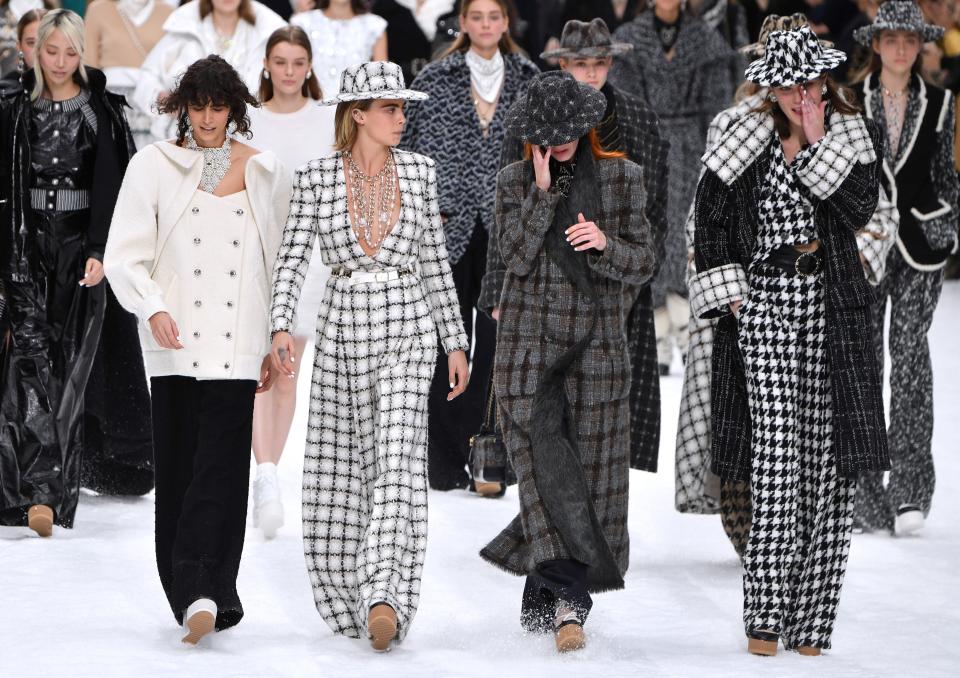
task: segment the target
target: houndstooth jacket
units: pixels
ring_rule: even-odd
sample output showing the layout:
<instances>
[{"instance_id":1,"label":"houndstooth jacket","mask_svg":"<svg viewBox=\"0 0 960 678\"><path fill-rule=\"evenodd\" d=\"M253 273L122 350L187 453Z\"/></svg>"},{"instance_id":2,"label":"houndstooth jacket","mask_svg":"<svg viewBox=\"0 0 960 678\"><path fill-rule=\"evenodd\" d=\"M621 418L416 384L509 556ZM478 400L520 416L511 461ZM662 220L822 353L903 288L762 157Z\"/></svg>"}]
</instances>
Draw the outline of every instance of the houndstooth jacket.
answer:
<instances>
[{"instance_id":1,"label":"houndstooth jacket","mask_svg":"<svg viewBox=\"0 0 960 678\"><path fill-rule=\"evenodd\" d=\"M498 398L534 395L545 369L586 334L590 316L583 308L594 303L599 305L593 341L583 353L581 367L568 375L568 387L584 402L605 402L628 397L630 385L624 326L627 311L622 292L623 284L642 285L653 273L654 257L648 225L644 212L645 197L640 168L628 160L597 160L596 170L602 192L598 197L599 213L584 216L600 225L608 241L605 251L598 253L593 250L583 253L595 273L596 300L583 300L542 248L544 237L551 224L560 195L543 191L535 187L532 163L526 160L510 165L499 172L496 208L501 250L507 269L500 308L494 383Z\"/></svg>"},{"instance_id":2,"label":"houndstooth jacket","mask_svg":"<svg viewBox=\"0 0 960 678\"><path fill-rule=\"evenodd\" d=\"M868 222L877 207L882 150L881 134L874 125L860 117L832 114L829 118L827 135L793 166L814 207L816 228L825 254L824 280L827 323L827 346L831 368L833 443L839 471L844 477L890 467L884 421L880 373L872 338L872 317L875 295L860 265L855 234ZM736 121L704 157L706 170L697 190L695 252L697 274L690 281L690 299L693 312L700 318L718 318L714 339L712 375L712 468L722 478L742 480L750 477L751 435L743 361L738 347L737 322L728 307L731 302L745 299L749 290L747 274L757 236L757 196L768 167L774 131L771 116L753 112Z\"/></svg>"},{"instance_id":3,"label":"houndstooth jacket","mask_svg":"<svg viewBox=\"0 0 960 678\"><path fill-rule=\"evenodd\" d=\"M419 273L435 325L446 353L468 349L439 217L435 164L429 157L395 149L393 153L401 197L401 209L398 223L386 237L379 251L372 258L363 252L346 216L348 210L342 153L311 161L296 171L289 213L273 276L272 332L289 331L295 326L294 314L311 256L314 240L318 240L323 263L333 269L368 271L383 269L410 269Z\"/></svg>"}]
</instances>

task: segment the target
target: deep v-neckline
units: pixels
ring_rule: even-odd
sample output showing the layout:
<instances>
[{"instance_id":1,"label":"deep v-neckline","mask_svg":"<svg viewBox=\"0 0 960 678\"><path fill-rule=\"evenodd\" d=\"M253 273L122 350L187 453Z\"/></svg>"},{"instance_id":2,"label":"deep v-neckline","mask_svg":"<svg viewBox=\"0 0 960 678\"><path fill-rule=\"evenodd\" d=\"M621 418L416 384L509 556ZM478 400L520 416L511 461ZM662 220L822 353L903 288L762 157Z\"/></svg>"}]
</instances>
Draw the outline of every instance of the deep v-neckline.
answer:
<instances>
[{"instance_id":1,"label":"deep v-neckline","mask_svg":"<svg viewBox=\"0 0 960 678\"><path fill-rule=\"evenodd\" d=\"M404 199L404 192L400 187L400 181L399 172L397 172L397 189L399 193L399 210L396 220L382 240L377 250L369 255L360 244L358 236L353 227L350 211L350 196L346 178L345 154L341 153L339 158L338 181L343 187L344 195L344 225L353 250L361 258L377 264L381 263L378 256L383 250L388 241L396 236L396 232L400 229L405 206ZM393 159L395 168L398 166L394 155Z\"/></svg>"}]
</instances>

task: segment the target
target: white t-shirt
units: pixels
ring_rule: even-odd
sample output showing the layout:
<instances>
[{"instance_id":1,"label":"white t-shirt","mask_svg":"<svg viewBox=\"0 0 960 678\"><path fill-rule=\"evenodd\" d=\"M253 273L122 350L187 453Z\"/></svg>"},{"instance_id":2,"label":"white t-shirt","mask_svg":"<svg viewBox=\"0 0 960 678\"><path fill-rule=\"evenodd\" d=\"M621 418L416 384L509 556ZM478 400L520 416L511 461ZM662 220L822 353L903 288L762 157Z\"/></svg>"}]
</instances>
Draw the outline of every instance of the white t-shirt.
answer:
<instances>
[{"instance_id":1,"label":"white t-shirt","mask_svg":"<svg viewBox=\"0 0 960 678\"><path fill-rule=\"evenodd\" d=\"M311 160L333 154L335 106L320 106L311 99L303 108L293 113L281 114L272 112L263 107L249 109L253 138L248 143L257 149L272 151L286 168L292 179L296 170ZM301 293L296 313L295 335L313 338L318 314L330 272L314 249Z\"/></svg>"}]
</instances>

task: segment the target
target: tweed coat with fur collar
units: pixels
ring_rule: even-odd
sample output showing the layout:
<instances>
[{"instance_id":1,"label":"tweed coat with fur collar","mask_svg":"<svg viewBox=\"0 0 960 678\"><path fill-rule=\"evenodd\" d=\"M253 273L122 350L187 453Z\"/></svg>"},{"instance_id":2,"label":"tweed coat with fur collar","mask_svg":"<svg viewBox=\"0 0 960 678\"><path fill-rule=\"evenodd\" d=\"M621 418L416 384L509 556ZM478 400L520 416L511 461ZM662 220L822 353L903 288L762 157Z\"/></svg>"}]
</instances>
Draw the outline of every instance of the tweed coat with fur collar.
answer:
<instances>
[{"instance_id":1,"label":"tweed coat with fur collar","mask_svg":"<svg viewBox=\"0 0 960 678\"><path fill-rule=\"evenodd\" d=\"M484 558L511 572L528 575L540 561L569 558L577 547L561 539L542 496L551 490L551 478L537 477L535 490L527 480L534 466L530 444L513 444L537 436L538 423L531 418L531 403L540 389L545 371L592 330L593 338L565 375L564 388L580 447L589 496L613 556L614 568L601 568L588 561L588 586L592 591L620 587L628 562L627 507L629 424L627 415L630 375L624 324L628 311L623 285L643 285L654 271L654 256L649 227L644 211L645 194L640 167L625 159L595 160L597 185L596 214L583 215L597 223L607 237L606 250L575 253L586 258L593 273L595 297L591 299L579 293L544 249L544 239L552 223L561 195L536 188L531 161L522 161L503 168L498 177L496 210L500 249L507 268L501 300L494 379L504 434L521 486L521 513L481 552ZM585 520L588 510L564 517L569 522Z\"/></svg>"},{"instance_id":2,"label":"tweed coat with fur collar","mask_svg":"<svg viewBox=\"0 0 960 678\"><path fill-rule=\"evenodd\" d=\"M832 402L833 444L840 474L849 477L865 471L885 470L889 465L883 410L880 373L872 340L872 318L875 294L865 277L858 255L856 233L867 224L877 207L883 146L877 126L861 117L831 113L826 134L793 169L813 206L815 225L824 255L824 281ZM696 202L695 260L698 273L690 282L691 308L699 318L719 318L715 330L712 375L712 470L725 479L748 479L751 465L751 423L748 408L743 359L739 349L737 319L728 311L730 302L746 299L749 292L748 270L757 236L757 197L770 160L774 131L771 116L754 112L735 122L703 159L707 170L699 183Z\"/></svg>"}]
</instances>

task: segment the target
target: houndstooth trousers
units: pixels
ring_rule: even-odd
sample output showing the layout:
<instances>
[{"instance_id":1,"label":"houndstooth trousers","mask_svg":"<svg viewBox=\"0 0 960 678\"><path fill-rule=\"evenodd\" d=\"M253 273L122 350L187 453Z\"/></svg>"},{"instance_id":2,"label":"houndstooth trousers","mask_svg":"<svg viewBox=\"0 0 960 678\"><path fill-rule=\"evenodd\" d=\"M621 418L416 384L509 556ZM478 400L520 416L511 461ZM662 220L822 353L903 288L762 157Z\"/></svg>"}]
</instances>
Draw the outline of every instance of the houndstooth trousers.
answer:
<instances>
[{"instance_id":1,"label":"houndstooth trousers","mask_svg":"<svg viewBox=\"0 0 960 678\"><path fill-rule=\"evenodd\" d=\"M751 490L753 501L753 519L744 557L744 623L747 631L777 631L787 648L802 646L828 648L849 552L855 482L838 476L832 448L831 401L823 286L819 277L789 276L760 263L751 272L750 293L739 314L739 342L744 361L753 439Z\"/></svg>"},{"instance_id":2,"label":"houndstooth trousers","mask_svg":"<svg viewBox=\"0 0 960 678\"><path fill-rule=\"evenodd\" d=\"M352 637L365 636L369 607L385 601L397 612L400 640L405 636L417 608L427 534L427 400L437 355L437 334L417 276L409 273L392 282L351 285L348 280L332 278L320 310L303 481L304 553L318 611L334 631Z\"/></svg>"},{"instance_id":3,"label":"houndstooth trousers","mask_svg":"<svg viewBox=\"0 0 960 678\"><path fill-rule=\"evenodd\" d=\"M878 288L878 303L874 317L874 332L880 366L884 363L884 325L888 297L890 302L889 352L890 358L890 415L888 435L892 468L885 488L882 473L868 473L861 477L855 514L858 522L866 529L892 529L897 510L903 505L916 506L926 516L930 510L935 484L935 473L932 453L933 415L933 376L927 337L942 289L945 270L923 271L911 267L896 246L888 256L887 271Z\"/></svg>"}]
</instances>

